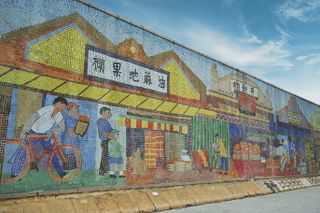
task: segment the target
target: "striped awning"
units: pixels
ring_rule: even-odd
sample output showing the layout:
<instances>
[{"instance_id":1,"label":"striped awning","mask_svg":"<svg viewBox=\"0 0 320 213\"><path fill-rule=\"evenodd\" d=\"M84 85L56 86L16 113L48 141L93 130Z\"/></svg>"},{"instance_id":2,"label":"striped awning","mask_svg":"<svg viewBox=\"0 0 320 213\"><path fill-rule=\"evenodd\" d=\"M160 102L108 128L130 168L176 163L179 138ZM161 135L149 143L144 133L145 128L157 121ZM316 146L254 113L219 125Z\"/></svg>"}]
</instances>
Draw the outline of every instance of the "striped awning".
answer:
<instances>
[{"instance_id":1,"label":"striped awning","mask_svg":"<svg viewBox=\"0 0 320 213\"><path fill-rule=\"evenodd\" d=\"M121 117L121 115L118 119L118 126L125 126L128 128L139 128L151 130L167 131L171 132L175 132L183 134L188 134L188 126L183 124L167 122L165 121L156 121L144 119L140 119L128 117Z\"/></svg>"},{"instance_id":2,"label":"striped awning","mask_svg":"<svg viewBox=\"0 0 320 213\"><path fill-rule=\"evenodd\" d=\"M140 94L133 94L113 89L105 88L82 83L74 82L70 79L59 78L51 76L46 76L42 74L30 72L25 70L17 69L11 67L0 65L0 83L9 84L20 87L33 89L37 91L49 92L92 100L106 103L116 105L120 107L128 107L143 110L149 110L154 112L165 113L175 115L193 117L202 116L226 120L231 120L234 118L249 119L262 125L267 126L270 120L254 116L250 116L239 113L231 112L227 110L219 108L203 108L189 104L181 103L171 100L165 100L147 96ZM169 128L177 129L176 124L169 124L173 126ZM228 116L224 114L233 114L233 116Z\"/></svg>"},{"instance_id":3,"label":"striped awning","mask_svg":"<svg viewBox=\"0 0 320 213\"><path fill-rule=\"evenodd\" d=\"M51 92L76 97L87 98L96 101L104 102L107 104L115 104L122 107L128 107L159 112L185 116L196 116L200 112L200 108L189 104L183 104L167 100L163 100L143 95L139 95L107 88L103 88L91 85L75 82L70 79L65 79L53 77L18 69L11 68L6 66L0 65L0 83L5 83L37 90L38 91ZM207 110L204 114L211 116L215 116L214 111Z\"/></svg>"}]
</instances>

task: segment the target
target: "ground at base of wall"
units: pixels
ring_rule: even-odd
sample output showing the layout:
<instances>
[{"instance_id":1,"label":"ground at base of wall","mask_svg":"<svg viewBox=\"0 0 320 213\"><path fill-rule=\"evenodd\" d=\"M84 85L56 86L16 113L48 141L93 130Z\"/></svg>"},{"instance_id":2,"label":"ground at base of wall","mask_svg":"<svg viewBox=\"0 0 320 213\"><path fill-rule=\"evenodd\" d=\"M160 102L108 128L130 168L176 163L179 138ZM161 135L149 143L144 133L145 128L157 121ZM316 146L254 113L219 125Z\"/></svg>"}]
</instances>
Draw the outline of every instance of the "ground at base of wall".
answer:
<instances>
[{"instance_id":1,"label":"ground at base of wall","mask_svg":"<svg viewBox=\"0 0 320 213\"><path fill-rule=\"evenodd\" d=\"M100 187L117 186L122 186L126 185L126 180L122 178L110 178L107 173L103 176L97 175L98 171L92 171L86 170L88 171L80 171L79 175L75 178L66 183L62 182L60 183L55 181L50 178L47 171L29 171L27 175L26 175L19 181L5 184L1 184L0 190L0 194L9 194L19 192L19 193L28 192L54 191L59 190L64 190L95 187L94 188Z\"/></svg>"},{"instance_id":2,"label":"ground at base of wall","mask_svg":"<svg viewBox=\"0 0 320 213\"><path fill-rule=\"evenodd\" d=\"M11 212L60 212L64 211L71 212L110 212L114 213L129 212L152 212L203 204L226 201L227 200L238 199L250 196L254 196L279 192L320 185L320 176L312 177L290 178L283 178L243 181L238 181L223 183L206 184L171 187L156 188L129 190L120 190L100 192L96 192L72 194L52 196L39 196L27 198L0 200L0 213Z\"/></svg>"}]
</instances>

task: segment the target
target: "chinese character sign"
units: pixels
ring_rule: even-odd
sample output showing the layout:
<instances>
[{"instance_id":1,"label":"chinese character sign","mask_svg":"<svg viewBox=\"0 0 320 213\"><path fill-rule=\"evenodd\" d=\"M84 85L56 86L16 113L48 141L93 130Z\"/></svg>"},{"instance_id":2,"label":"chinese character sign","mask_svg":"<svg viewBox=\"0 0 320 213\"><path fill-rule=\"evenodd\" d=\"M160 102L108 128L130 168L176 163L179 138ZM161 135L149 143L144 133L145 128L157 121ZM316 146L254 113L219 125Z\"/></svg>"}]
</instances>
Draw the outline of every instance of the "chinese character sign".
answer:
<instances>
[{"instance_id":1,"label":"chinese character sign","mask_svg":"<svg viewBox=\"0 0 320 213\"><path fill-rule=\"evenodd\" d=\"M289 111L288 114L288 122L295 125L300 125L301 121L301 117L298 113L292 112Z\"/></svg>"},{"instance_id":2,"label":"chinese character sign","mask_svg":"<svg viewBox=\"0 0 320 213\"><path fill-rule=\"evenodd\" d=\"M87 46L86 57L86 68L85 72L87 76L98 78L96 79L111 81L141 88L158 92L168 94L168 87L169 73L161 70L157 70L140 64L129 59L123 58L96 48L95 47Z\"/></svg>"},{"instance_id":3,"label":"chinese character sign","mask_svg":"<svg viewBox=\"0 0 320 213\"><path fill-rule=\"evenodd\" d=\"M233 92L235 91L242 92L255 97L258 97L258 90L257 88L250 85L237 80L232 79L230 80L231 86L231 91Z\"/></svg>"}]
</instances>

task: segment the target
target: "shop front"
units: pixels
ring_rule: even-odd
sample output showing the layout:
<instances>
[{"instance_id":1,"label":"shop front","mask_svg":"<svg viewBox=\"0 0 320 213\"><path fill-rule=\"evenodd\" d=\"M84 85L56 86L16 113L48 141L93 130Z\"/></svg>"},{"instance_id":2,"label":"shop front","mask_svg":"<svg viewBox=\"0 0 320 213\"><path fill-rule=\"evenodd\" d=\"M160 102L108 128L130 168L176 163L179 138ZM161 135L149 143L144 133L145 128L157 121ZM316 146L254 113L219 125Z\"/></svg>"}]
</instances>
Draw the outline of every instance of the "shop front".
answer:
<instances>
[{"instance_id":1,"label":"shop front","mask_svg":"<svg viewBox=\"0 0 320 213\"><path fill-rule=\"evenodd\" d=\"M247 127L234 124L230 124L230 134L232 147L232 162L236 169L239 176L242 177L265 176L268 172L268 166L269 150L270 138L271 136L269 131L260 129L255 129L251 127Z\"/></svg>"},{"instance_id":2,"label":"shop front","mask_svg":"<svg viewBox=\"0 0 320 213\"><path fill-rule=\"evenodd\" d=\"M133 116L125 116L123 117L119 117L118 126L125 126L127 134L126 148L127 168L127 179L128 183L144 183L153 182L156 175L159 177L164 174L162 173L179 171L182 172L192 169L190 157L185 158L184 155L189 156L186 148L191 141L187 141L189 131L188 130L188 123L181 123L157 119Z\"/></svg>"}]
</instances>

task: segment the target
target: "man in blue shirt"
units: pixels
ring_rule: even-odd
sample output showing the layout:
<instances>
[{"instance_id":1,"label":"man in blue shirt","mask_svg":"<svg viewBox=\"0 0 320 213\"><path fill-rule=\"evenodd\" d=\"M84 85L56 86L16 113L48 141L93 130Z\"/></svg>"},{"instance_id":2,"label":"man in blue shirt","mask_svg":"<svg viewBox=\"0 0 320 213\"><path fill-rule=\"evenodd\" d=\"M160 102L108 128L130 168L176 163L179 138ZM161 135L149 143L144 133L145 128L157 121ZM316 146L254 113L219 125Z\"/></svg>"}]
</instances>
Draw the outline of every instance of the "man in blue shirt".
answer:
<instances>
[{"instance_id":1,"label":"man in blue shirt","mask_svg":"<svg viewBox=\"0 0 320 213\"><path fill-rule=\"evenodd\" d=\"M98 131L99 137L101 141L102 154L101 159L99 173L99 175L104 175L105 172L109 170L108 157L109 157L108 148L108 141L111 140L118 140L110 133L113 129L110 124L109 120L112 116L111 109L107 107L103 107L100 109L100 113L101 117L97 120Z\"/></svg>"},{"instance_id":2,"label":"man in blue shirt","mask_svg":"<svg viewBox=\"0 0 320 213\"><path fill-rule=\"evenodd\" d=\"M66 144L73 145L79 149L80 149L80 139L78 134L76 134L75 129L80 115L79 110L79 105L74 102L69 102L67 106L67 110L68 112L64 115L65 125L65 130L62 136L63 139L61 144ZM74 169L77 167L76 160L73 150L67 149L65 150L64 151L64 156L65 156L67 160L67 164L65 165L64 166L65 171Z\"/></svg>"}]
</instances>

